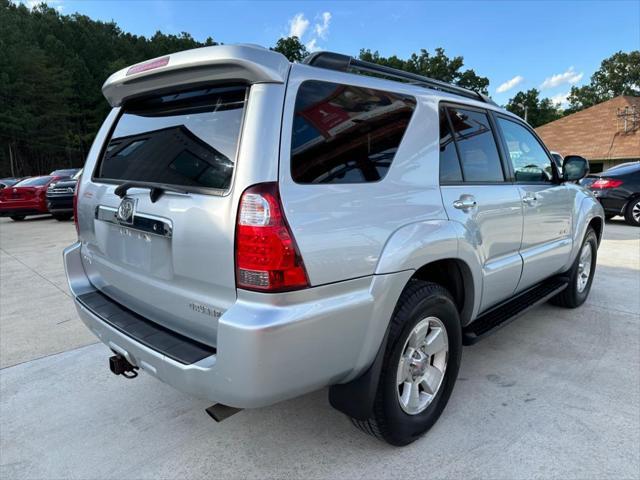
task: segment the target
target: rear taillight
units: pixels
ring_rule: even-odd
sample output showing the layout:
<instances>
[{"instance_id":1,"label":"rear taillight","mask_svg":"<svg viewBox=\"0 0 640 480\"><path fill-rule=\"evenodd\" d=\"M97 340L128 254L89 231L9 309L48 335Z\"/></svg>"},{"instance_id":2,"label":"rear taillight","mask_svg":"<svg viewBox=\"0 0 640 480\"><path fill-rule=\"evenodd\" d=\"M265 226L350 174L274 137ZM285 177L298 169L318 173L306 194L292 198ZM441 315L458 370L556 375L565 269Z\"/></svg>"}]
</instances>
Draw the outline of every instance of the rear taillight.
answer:
<instances>
[{"instance_id":1,"label":"rear taillight","mask_svg":"<svg viewBox=\"0 0 640 480\"><path fill-rule=\"evenodd\" d=\"M73 201L73 215L74 223L76 230L76 231L79 236L78 210L78 194L80 186L81 179L81 175L77 180L76 185L74 190Z\"/></svg>"},{"instance_id":2,"label":"rear taillight","mask_svg":"<svg viewBox=\"0 0 640 480\"><path fill-rule=\"evenodd\" d=\"M270 292L277 292L301 289L309 286L306 270L291 231L286 221L279 195L277 182L254 185L245 190L241 197L237 220L235 254L237 288Z\"/></svg>"},{"instance_id":3,"label":"rear taillight","mask_svg":"<svg viewBox=\"0 0 640 480\"><path fill-rule=\"evenodd\" d=\"M591 189L607 189L614 188L618 187L624 183L620 180L604 178L600 178L591 184Z\"/></svg>"}]
</instances>

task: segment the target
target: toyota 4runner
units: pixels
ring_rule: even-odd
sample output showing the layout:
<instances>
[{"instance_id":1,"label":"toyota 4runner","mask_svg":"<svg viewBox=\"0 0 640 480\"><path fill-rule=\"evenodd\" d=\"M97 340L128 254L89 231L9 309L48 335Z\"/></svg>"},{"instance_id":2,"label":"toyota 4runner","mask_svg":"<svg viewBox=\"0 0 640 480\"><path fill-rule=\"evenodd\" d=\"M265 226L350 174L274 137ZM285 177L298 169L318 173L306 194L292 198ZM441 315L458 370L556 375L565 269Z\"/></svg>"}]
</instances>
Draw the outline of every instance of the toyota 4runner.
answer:
<instances>
[{"instance_id":1,"label":"toyota 4runner","mask_svg":"<svg viewBox=\"0 0 640 480\"><path fill-rule=\"evenodd\" d=\"M132 378L140 369L184 392L216 402L209 414L264 406L328 386L330 403L363 430L398 446L410 443L435 424L452 392L460 364L463 344L471 344L543 300L571 309L582 304L590 291L604 222L603 210L592 194L575 183L588 173L588 163L578 155L565 158L561 170L530 126L480 94L441 82L329 52L312 54L303 64L290 64L282 54L251 46L213 46L169 55L122 70L108 78L102 91L113 108L98 133L76 189L75 212L78 241L63 252L68 282L81 319L113 352L111 371Z\"/></svg>"}]
</instances>

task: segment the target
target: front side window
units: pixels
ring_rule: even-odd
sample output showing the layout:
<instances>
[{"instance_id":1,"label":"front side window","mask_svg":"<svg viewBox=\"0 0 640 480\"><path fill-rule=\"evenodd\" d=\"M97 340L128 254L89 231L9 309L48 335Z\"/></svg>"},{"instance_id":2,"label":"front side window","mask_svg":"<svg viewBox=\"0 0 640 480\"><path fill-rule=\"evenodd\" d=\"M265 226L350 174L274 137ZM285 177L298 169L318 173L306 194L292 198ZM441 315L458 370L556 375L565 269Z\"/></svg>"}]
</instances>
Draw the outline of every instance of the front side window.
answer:
<instances>
[{"instance_id":1,"label":"front side window","mask_svg":"<svg viewBox=\"0 0 640 480\"><path fill-rule=\"evenodd\" d=\"M306 81L301 85L296 97L291 146L291 174L295 182L305 184L336 183L359 183L374 182L384 178L393 160L416 106L415 98L406 95L360 87L317 81Z\"/></svg>"},{"instance_id":2,"label":"front side window","mask_svg":"<svg viewBox=\"0 0 640 480\"><path fill-rule=\"evenodd\" d=\"M229 87L225 88L205 88L194 91L163 95L126 104L113 132L95 176L105 180L133 181L224 190L230 186L241 127L246 95L246 87Z\"/></svg>"},{"instance_id":3,"label":"front side window","mask_svg":"<svg viewBox=\"0 0 640 480\"><path fill-rule=\"evenodd\" d=\"M463 178L467 182L504 182L504 176L496 143L487 113L455 107L448 107L449 116L454 133L461 161Z\"/></svg>"},{"instance_id":4,"label":"front side window","mask_svg":"<svg viewBox=\"0 0 640 480\"><path fill-rule=\"evenodd\" d=\"M499 117L498 123L502 131L514 172L516 182L532 183L543 182L551 182L553 179L553 172L551 160L535 136L524 127L515 122Z\"/></svg>"}]
</instances>

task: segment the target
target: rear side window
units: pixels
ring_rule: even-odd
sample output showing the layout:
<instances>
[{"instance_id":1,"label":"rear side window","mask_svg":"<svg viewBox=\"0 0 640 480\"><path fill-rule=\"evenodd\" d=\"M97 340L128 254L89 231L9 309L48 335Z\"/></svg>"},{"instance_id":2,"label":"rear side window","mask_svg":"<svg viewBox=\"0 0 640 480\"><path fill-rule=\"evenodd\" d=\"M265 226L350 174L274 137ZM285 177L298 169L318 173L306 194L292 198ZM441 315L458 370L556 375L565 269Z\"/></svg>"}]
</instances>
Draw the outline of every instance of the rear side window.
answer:
<instances>
[{"instance_id":1,"label":"rear side window","mask_svg":"<svg viewBox=\"0 0 640 480\"><path fill-rule=\"evenodd\" d=\"M128 103L118 120L96 174L96 178L117 181L134 181L222 190L228 189L231 182L245 104L246 87L228 87L169 94Z\"/></svg>"},{"instance_id":2,"label":"rear side window","mask_svg":"<svg viewBox=\"0 0 640 480\"><path fill-rule=\"evenodd\" d=\"M504 182L504 176L495 138L492 131L489 119L486 113L454 107L447 108L459 153L464 181L469 182Z\"/></svg>"},{"instance_id":3,"label":"rear side window","mask_svg":"<svg viewBox=\"0 0 640 480\"><path fill-rule=\"evenodd\" d=\"M449 122L445 109L442 106L439 110L440 132L440 183L457 182L463 181L459 160Z\"/></svg>"},{"instance_id":4,"label":"rear side window","mask_svg":"<svg viewBox=\"0 0 640 480\"><path fill-rule=\"evenodd\" d=\"M393 160L416 106L415 98L406 95L360 87L317 81L306 81L301 85L296 98L291 147L291 173L294 181L305 184L328 183L357 183L374 182L384 178Z\"/></svg>"}]
</instances>

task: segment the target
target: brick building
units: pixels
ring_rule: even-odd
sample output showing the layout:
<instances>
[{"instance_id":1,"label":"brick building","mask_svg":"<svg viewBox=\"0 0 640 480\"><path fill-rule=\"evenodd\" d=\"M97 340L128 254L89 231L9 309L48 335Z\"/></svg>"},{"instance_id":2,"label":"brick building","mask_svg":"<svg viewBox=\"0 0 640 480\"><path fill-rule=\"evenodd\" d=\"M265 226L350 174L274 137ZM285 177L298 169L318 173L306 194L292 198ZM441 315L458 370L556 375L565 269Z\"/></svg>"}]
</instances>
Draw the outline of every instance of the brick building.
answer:
<instances>
[{"instance_id":1,"label":"brick building","mask_svg":"<svg viewBox=\"0 0 640 480\"><path fill-rule=\"evenodd\" d=\"M619 96L610 100L567 116L539 127L535 130L550 150L556 151L564 156L572 154L580 155L588 159L590 163L591 172L596 173L618 164L631 161L640 160L640 97L626 96Z\"/></svg>"}]
</instances>

